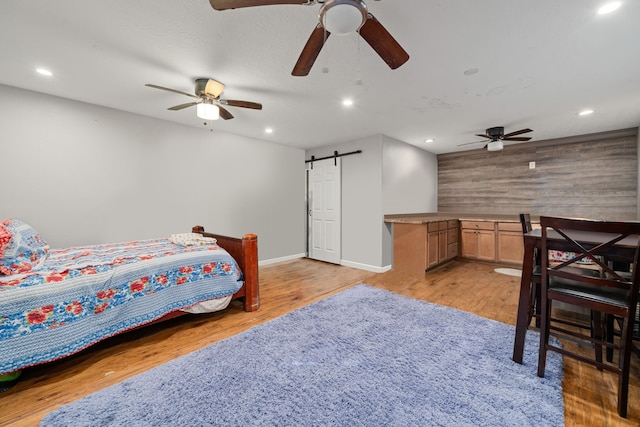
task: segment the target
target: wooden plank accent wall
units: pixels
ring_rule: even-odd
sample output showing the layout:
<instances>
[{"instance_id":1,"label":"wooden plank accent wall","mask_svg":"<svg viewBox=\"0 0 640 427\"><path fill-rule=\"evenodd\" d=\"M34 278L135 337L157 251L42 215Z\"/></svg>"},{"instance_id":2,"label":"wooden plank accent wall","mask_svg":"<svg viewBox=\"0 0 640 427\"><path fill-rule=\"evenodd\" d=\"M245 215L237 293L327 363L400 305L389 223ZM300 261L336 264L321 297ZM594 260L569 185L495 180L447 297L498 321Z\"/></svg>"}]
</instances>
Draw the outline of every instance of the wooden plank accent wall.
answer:
<instances>
[{"instance_id":1,"label":"wooden plank accent wall","mask_svg":"<svg viewBox=\"0 0 640 427\"><path fill-rule=\"evenodd\" d=\"M535 216L548 215L605 219L638 220L638 128L545 141L506 145L503 151L489 152L483 149L438 155L438 212L460 212L476 214L504 214L513 215L523 212L528 212ZM529 169L529 162L536 162L535 169Z\"/></svg>"}]
</instances>

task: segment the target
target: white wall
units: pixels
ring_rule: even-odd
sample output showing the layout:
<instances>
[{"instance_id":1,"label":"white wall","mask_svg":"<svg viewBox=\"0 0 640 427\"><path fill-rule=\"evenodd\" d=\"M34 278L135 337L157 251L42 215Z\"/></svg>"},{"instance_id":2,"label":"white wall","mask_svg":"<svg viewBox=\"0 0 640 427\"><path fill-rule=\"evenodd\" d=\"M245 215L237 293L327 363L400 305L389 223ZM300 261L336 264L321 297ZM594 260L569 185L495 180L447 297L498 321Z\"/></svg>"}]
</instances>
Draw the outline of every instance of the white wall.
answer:
<instances>
[{"instance_id":1,"label":"white wall","mask_svg":"<svg viewBox=\"0 0 640 427\"><path fill-rule=\"evenodd\" d=\"M61 247L161 237L172 233L189 231L194 224L203 225L208 231L237 236L252 232L258 235L260 261L297 256L305 252L304 150L214 131L199 129L106 108L0 85L0 218L19 218L35 227L52 247Z\"/></svg>"},{"instance_id":2,"label":"white wall","mask_svg":"<svg viewBox=\"0 0 640 427\"><path fill-rule=\"evenodd\" d=\"M382 136L383 146L383 167L382 176L383 210L384 214L424 213L437 211L437 156L431 153L414 146L386 136Z\"/></svg>"},{"instance_id":3,"label":"white wall","mask_svg":"<svg viewBox=\"0 0 640 427\"><path fill-rule=\"evenodd\" d=\"M370 137L340 144L307 151L306 158L310 159L312 155L318 158L333 155L334 151L341 153L362 150L362 153L342 157L342 264L377 271L384 271L390 268L393 261L393 244L392 227L384 222L384 214L397 213L437 212L437 159L435 155L405 143L383 135L376 135Z\"/></svg>"},{"instance_id":4,"label":"white wall","mask_svg":"<svg viewBox=\"0 0 640 427\"><path fill-rule=\"evenodd\" d=\"M437 212L438 165L436 155L414 146L383 135L382 162L382 184L383 214L395 214L414 213ZM384 223L382 232L383 264L393 264L393 225Z\"/></svg>"},{"instance_id":5,"label":"white wall","mask_svg":"<svg viewBox=\"0 0 640 427\"><path fill-rule=\"evenodd\" d=\"M383 266L382 261L381 234L382 200L381 184L382 158L381 154L382 146L380 136L374 136L337 145L307 151L306 158L310 159L312 155L318 158L332 155L337 150L340 154L362 149L362 153L342 157L342 264L371 270L375 271Z\"/></svg>"}]
</instances>

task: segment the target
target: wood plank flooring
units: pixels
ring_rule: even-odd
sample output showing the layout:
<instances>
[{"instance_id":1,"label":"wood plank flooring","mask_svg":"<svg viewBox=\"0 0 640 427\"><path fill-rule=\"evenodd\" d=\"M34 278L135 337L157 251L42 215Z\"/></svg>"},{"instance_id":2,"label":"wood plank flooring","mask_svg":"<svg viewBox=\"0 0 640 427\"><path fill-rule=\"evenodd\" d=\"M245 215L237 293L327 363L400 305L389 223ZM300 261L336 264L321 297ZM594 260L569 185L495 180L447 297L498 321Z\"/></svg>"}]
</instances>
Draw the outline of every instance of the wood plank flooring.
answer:
<instances>
[{"instance_id":1,"label":"wood plank flooring","mask_svg":"<svg viewBox=\"0 0 640 427\"><path fill-rule=\"evenodd\" d=\"M253 326L314 302L359 283L365 283L411 297L457 308L509 324L515 324L519 278L494 273L495 264L461 261L455 261L423 275L409 275L392 271L380 274L310 260L302 259L260 268L261 310L251 313L243 312L239 303L235 302L225 311L208 315L189 315L128 333L105 341L73 357L25 371L21 382L9 391L0 394L0 426L35 426L46 413L60 406L173 359L245 330ZM565 402L565 422L567 426L640 426L640 358L633 356L630 393L629 417L625 421L616 413L617 377L609 372L599 372L591 366L565 358L564 396Z\"/></svg>"}]
</instances>

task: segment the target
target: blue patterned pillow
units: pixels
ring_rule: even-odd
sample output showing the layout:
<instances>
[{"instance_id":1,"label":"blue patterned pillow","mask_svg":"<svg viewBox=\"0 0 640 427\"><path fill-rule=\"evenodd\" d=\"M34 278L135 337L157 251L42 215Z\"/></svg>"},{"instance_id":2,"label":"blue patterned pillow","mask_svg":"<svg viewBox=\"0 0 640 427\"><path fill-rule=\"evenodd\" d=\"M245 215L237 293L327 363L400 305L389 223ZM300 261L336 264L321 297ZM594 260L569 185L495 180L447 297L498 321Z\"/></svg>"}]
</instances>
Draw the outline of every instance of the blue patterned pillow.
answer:
<instances>
[{"instance_id":1,"label":"blue patterned pillow","mask_svg":"<svg viewBox=\"0 0 640 427\"><path fill-rule=\"evenodd\" d=\"M45 260L48 254L49 246L39 235L36 230L27 224L17 219L8 219L1 222L5 238L7 233L10 235L10 239L4 239L3 249L0 253L0 274L9 275L28 272L39 268Z\"/></svg>"}]
</instances>

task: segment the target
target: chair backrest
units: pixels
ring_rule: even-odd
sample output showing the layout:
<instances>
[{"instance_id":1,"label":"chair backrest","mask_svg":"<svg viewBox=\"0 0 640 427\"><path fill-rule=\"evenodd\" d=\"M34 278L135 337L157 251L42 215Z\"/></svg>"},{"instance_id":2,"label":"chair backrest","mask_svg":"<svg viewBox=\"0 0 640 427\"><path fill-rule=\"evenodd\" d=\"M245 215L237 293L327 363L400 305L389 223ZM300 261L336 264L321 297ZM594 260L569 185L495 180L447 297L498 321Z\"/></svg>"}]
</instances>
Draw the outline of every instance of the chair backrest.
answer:
<instances>
[{"instance_id":1,"label":"chair backrest","mask_svg":"<svg viewBox=\"0 0 640 427\"><path fill-rule=\"evenodd\" d=\"M640 252L640 222L620 222L550 217L544 217L539 218L542 231L542 265L543 275L579 281L583 283L633 291L631 295L636 302L640 276L637 266ZM607 265L607 257L621 257L630 260L633 274L629 277L623 277ZM552 267L549 263L549 258L548 254L550 250L570 251L574 256ZM603 273L595 276L593 272L579 267L579 263L586 258L590 259L601 267Z\"/></svg>"},{"instance_id":2,"label":"chair backrest","mask_svg":"<svg viewBox=\"0 0 640 427\"><path fill-rule=\"evenodd\" d=\"M522 228L523 235L533 230L531 220L530 214L526 213L520 213L519 216ZM534 249L534 265L539 267L540 263L540 254L538 249ZM524 240L524 235L523 238Z\"/></svg>"},{"instance_id":3,"label":"chair backrest","mask_svg":"<svg viewBox=\"0 0 640 427\"><path fill-rule=\"evenodd\" d=\"M532 231L532 227L530 214L526 214L522 213L520 215L519 213L520 221L522 226L523 234Z\"/></svg>"}]
</instances>

